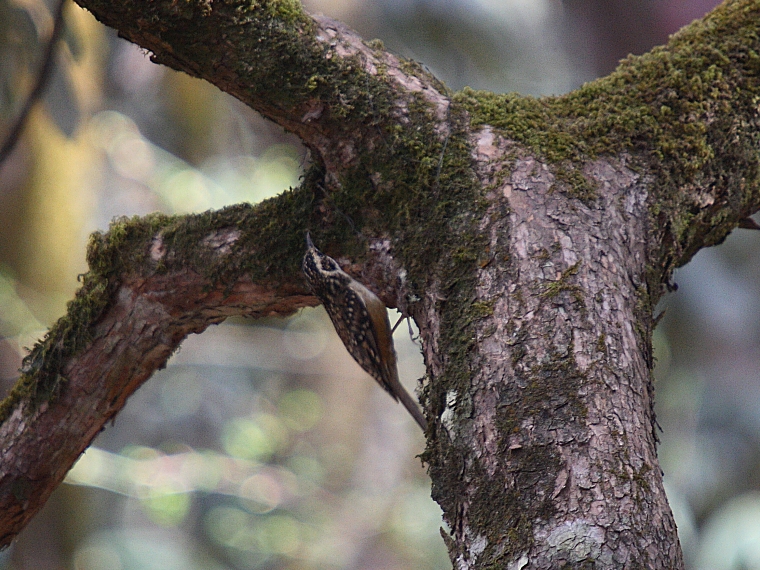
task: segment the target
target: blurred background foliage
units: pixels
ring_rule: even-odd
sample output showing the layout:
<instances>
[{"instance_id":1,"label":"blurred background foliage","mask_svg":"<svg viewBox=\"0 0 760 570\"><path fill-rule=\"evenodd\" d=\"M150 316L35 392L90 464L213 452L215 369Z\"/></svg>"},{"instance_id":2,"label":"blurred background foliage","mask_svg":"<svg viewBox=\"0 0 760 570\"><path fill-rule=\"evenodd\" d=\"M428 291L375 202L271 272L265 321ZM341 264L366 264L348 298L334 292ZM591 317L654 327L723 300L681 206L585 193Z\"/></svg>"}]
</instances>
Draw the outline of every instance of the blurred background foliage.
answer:
<instances>
[{"instance_id":1,"label":"blurred background foliage","mask_svg":"<svg viewBox=\"0 0 760 570\"><path fill-rule=\"evenodd\" d=\"M425 446L416 424L348 358L321 308L305 310L289 320L232 321L187 340L168 366L139 390L113 424L96 439L43 510L10 549L0 554L0 570L343 569L441 569L451 567L440 535L441 512L429 496L429 481L416 456ZM66 31L57 50L55 72L43 99L35 108L15 152L0 167L0 382L3 393L12 386L24 351L62 314L84 267L86 235L120 215L196 212L242 201L256 202L297 184L308 158L298 141L213 86L150 63L146 52L124 41L72 3L65 11ZM680 289L661 304L667 313L655 333L658 420L662 427L660 457L690 570L760 569L760 281L760 233L738 230L721 246L703 251L675 276ZM343 20L368 39L378 37L393 51L421 62L455 90L465 86L535 95L564 93L612 70L620 58L666 42L668 35L712 8L715 0L381 0L310 0L306 8ZM44 0L0 0L0 138L7 131L30 89L52 26L52 6ZM419 349L402 325L396 333L402 379L411 389L424 372Z\"/></svg>"}]
</instances>

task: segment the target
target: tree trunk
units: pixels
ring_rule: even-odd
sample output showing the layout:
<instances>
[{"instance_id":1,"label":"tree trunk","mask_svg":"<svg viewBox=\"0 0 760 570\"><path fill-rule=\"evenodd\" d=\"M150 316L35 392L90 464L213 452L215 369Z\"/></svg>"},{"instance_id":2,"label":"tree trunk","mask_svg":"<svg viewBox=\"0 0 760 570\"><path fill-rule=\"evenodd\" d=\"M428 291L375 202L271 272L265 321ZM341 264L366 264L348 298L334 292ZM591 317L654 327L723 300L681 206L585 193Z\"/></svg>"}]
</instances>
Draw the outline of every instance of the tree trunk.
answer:
<instances>
[{"instance_id":1,"label":"tree trunk","mask_svg":"<svg viewBox=\"0 0 760 570\"><path fill-rule=\"evenodd\" d=\"M554 175L530 156L510 163L510 176L494 185L504 163L491 164L480 173L483 186L491 188L488 213L481 227L490 257L477 272L475 305L484 313L467 329L465 365L470 372L452 383L446 369L463 365L446 359L433 373L432 386L444 385L432 409L442 411L440 425L427 453L435 498L441 504L453 531L452 555L456 568L637 568L679 568L683 563L656 456L651 369L651 307L646 279L647 239L647 188L636 174L615 160L598 160L588 165L584 174L599 184L598 198L591 207L552 190ZM478 154L502 156L505 141L486 128L475 141Z\"/></svg>"},{"instance_id":2,"label":"tree trunk","mask_svg":"<svg viewBox=\"0 0 760 570\"><path fill-rule=\"evenodd\" d=\"M683 568L683 561L656 454L651 345L653 310L672 272L705 245L716 244L758 207L758 101L760 97L759 1L730 1L646 56L627 59L615 73L563 97L539 99L465 91L454 95L414 63L403 61L330 19L309 17L295 2L81 2L101 20L152 52L155 60L211 81L301 137L315 160L301 187L259 205L179 218L157 216L117 222L106 235L95 234L88 255L91 269L69 311L27 358L21 382L0 409L0 540L7 545L42 504L92 438L187 335L233 314L287 314L316 300L307 295L299 267L307 227L322 248L392 305L413 316L420 327L428 376L421 399L429 422L424 458L451 534L445 537L455 568Z\"/></svg>"}]
</instances>

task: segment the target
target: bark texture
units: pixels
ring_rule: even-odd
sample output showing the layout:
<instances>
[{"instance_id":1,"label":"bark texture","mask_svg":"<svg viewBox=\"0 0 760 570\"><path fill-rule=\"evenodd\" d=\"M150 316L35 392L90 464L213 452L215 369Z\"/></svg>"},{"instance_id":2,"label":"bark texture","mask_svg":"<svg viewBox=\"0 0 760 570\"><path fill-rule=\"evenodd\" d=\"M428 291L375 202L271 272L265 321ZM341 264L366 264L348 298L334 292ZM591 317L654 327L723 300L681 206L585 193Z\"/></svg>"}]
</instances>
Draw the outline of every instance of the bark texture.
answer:
<instances>
[{"instance_id":1,"label":"bark texture","mask_svg":"<svg viewBox=\"0 0 760 570\"><path fill-rule=\"evenodd\" d=\"M37 383L22 387L24 397L17 403L0 427L2 458L0 466L0 544L6 545L42 506L76 460L94 438L125 404L128 397L157 370L161 368L187 335L200 332L232 315L266 316L291 314L299 307L314 304L303 286L240 279L232 286L208 280L204 265L194 266L185 260L170 271L155 272L156 267L178 254L157 234L146 246L145 264L154 266L154 273L148 276L126 275L109 294L108 307L88 331L89 341L76 355L63 359L54 377L44 377L42 362L24 362L29 374L33 369L40 377ZM204 261L214 258L222 264L242 234L233 227L210 233L197 246L208 250ZM45 347L47 357L51 359L56 346L37 346L32 357L40 357L40 347ZM54 333L56 343L71 341Z\"/></svg>"},{"instance_id":2,"label":"bark texture","mask_svg":"<svg viewBox=\"0 0 760 570\"><path fill-rule=\"evenodd\" d=\"M443 414L442 458L460 455L464 472L452 478L444 461L440 474L461 492L440 495L446 511L453 514L457 568L511 567L521 568L600 567L678 568L682 565L675 524L666 500L656 456L649 334L636 323L642 323L642 291L646 291L647 227L647 188L638 175L618 161L597 160L587 166L585 174L598 183L599 199L590 207L551 191L554 176L531 156L512 162L510 176L494 186L489 197L492 204L484 228L494 260L478 272L477 301L493 307L493 315L475 326L472 385L449 402ZM503 156L504 141L485 128L478 137L476 151L482 156ZM488 188L505 164L498 160L482 171L482 183Z\"/></svg>"},{"instance_id":3,"label":"bark texture","mask_svg":"<svg viewBox=\"0 0 760 570\"><path fill-rule=\"evenodd\" d=\"M562 97L541 99L467 91L453 94L418 66L386 53L378 43L367 44L341 24L305 14L296 2L109 2L81 0L98 18L153 53L154 60L211 81L301 137L315 162L301 187L259 205L181 218L156 217L117 222L106 235L95 235L88 254L91 269L69 311L28 357L19 386L0 408L0 544L8 544L40 506L93 437L185 337L233 314L286 314L315 300L306 296L299 268L306 228L325 251L392 305L413 316L420 327L428 376L421 396L428 420L426 463L451 533L445 537L455 568L683 568L683 562L657 459L651 369L652 311L673 271L703 246L716 244L760 206L760 55L760 1L732 0L645 56L626 60L615 73Z\"/></svg>"}]
</instances>

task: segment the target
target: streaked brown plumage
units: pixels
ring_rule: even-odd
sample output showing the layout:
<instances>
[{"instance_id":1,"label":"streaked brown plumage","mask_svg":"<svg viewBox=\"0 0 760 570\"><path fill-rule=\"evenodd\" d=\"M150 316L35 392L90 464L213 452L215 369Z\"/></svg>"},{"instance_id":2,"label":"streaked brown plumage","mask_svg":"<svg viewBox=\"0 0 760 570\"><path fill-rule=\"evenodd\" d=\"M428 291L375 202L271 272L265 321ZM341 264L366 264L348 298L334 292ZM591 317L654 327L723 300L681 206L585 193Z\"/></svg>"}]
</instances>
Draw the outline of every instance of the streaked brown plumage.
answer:
<instances>
[{"instance_id":1,"label":"streaked brown plumage","mask_svg":"<svg viewBox=\"0 0 760 570\"><path fill-rule=\"evenodd\" d=\"M307 233L307 250L302 263L302 268L313 293L323 304L340 338L355 361L380 384L396 401L400 401L422 428L426 431L427 423L417 404L399 381L396 356L386 307L376 295L341 269L335 260L319 251L315 246Z\"/></svg>"}]
</instances>

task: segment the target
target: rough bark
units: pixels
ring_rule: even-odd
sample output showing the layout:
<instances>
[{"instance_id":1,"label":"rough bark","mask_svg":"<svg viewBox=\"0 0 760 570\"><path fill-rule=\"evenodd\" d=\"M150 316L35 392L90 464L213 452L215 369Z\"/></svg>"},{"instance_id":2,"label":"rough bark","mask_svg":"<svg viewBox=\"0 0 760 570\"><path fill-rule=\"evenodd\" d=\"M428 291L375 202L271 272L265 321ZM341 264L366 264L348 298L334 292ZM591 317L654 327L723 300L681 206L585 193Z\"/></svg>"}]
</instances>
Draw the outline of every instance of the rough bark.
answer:
<instances>
[{"instance_id":1,"label":"rough bark","mask_svg":"<svg viewBox=\"0 0 760 570\"><path fill-rule=\"evenodd\" d=\"M68 313L28 357L20 384L0 410L0 540L6 545L40 506L90 440L186 336L232 314L286 314L308 302L298 269L304 229L309 228L322 247L393 305L412 315L420 327L428 376L421 398L430 424L425 459L451 535L445 537L456 568L682 568L683 562L657 459L651 368L652 310L674 268L686 262L699 248L717 243L758 207L760 66L759 1L730 1L646 56L625 61L615 73L566 96L540 100L467 91L453 95L420 68L366 43L339 23L309 17L293 2L80 2L99 18L153 53L155 60L211 81L303 138L316 163L301 187L258 206L196 216L122 221L94 239L89 254L91 270Z\"/></svg>"},{"instance_id":2,"label":"rough bark","mask_svg":"<svg viewBox=\"0 0 760 570\"><path fill-rule=\"evenodd\" d=\"M42 506L79 456L104 427L125 404L128 397L157 370L161 368L187 335L200 332L232 315L267 316L292 314L297 308L314 304L301 284L280 284L265 280L239 279L231 286L209 280L205 266L211 256L222 263L241 236L234 228L210 233L197 245L209 251L197 265L184 260L169 271L155 271L161 264L179 254L159 236L141 245L146 248L145 264L153 266L152 274L124 276L109 294L108 308L92 324L86 346L75 355L61 360L54 375L47 375L43 363L28 360L25 365L28 374L35 372L37 383L18 386L21 396L0 428L2 462L0 466L0 543L6 545ZM52 358L57 344L74 340L54 330L47 339L56 341L46 347L44 358ZM39 344L32 356L41 356ZM77 310L72 302L70 314Z\"/></svg>"},{"instance_id":3,"label":"rough bark","mask_svg":"<svg viewBox=\"0 0 760 570\"><path fill-rule=\"evenodd\" d=\"M460 489L458 493L444 493L436 497L453 517L457 568L510 567L522 568L597 567L679 568L682 564L675 526L664 492L656 455L648 331L636 330L642 321L641 291L646 289L647 229L647 189L638 175L617 161L598 160L586 166L586 176L598 182L599 198L591 208L551 191L553 175L529 156L511 164L511 176L491 190L491 206L484 228L494 260L478 272L477 299L491 306L494 314L476 325L470 388L444 411L442 424L450 440L442 444L439 478ZM501 156L504 141L486 129L478 137L478 153ZM482 172L484 185L489 187L502 164L498 162ZM461 464L463 472L452 478L450 464Z\"/></svg>"}]
</instances>

